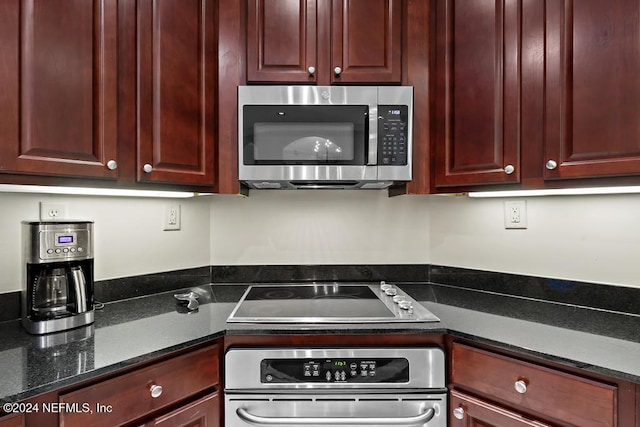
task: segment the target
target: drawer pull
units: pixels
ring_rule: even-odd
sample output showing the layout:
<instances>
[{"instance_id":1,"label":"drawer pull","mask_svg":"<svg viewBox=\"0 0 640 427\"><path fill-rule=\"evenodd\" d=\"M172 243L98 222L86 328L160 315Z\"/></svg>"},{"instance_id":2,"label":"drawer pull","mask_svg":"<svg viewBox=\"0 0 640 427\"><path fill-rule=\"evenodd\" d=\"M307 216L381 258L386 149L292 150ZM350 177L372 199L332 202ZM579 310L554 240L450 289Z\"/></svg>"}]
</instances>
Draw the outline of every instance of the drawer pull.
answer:
<instances>
[{"instance_id":1,"label":"drawer pull","mask_svg":"<svg viewBox=\"0 0 640 427\"><path fill-rule=\"evenodd\" d=\"M161 396L163 391L163 387L159 385L155 384L152 384L150 388L150 393L152 398L157 398Z\"/></svg>"},{"instance_id":2,"label":"drawer pull","mask_svg":"<svg viewBox=\"0 0 640 427\"><path fill-rule=\"evenodd\" d=\"M514 387L517 392L521 394L522 394L526 393L527 389L527 383L523 380L519 380L514 383Z\"/></svg>"},{"instance_id":3,"label":"drawer pull","mask_svg":"<svg viewBox=\"0 0 640 427\"><path fill-rule=\"evenodd\" d=\"M453 410L453 415L456 419L461 420L464 418L465 412L463 408L462 407L458 407Z\"/></svg>"}]
</instances>

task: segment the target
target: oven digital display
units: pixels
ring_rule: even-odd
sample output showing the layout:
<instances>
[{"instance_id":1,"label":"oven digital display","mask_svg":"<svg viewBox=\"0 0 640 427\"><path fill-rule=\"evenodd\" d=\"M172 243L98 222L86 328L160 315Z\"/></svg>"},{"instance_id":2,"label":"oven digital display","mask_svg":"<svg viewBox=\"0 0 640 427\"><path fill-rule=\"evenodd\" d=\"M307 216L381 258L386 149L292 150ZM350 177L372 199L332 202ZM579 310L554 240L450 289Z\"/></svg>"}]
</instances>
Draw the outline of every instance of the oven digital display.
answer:
<instances>
[{"instance_id":1,"label":"oven digital display","mask_svg":"<svg viewBox=\"0 0 640 427\"><path fill-rule=\"evenodd\" d=\"M409 364L407 359L401 358L348 359L264 359L261 363L261 383L300 383L304 382L323 383L403 383L409 381Z\"/></svg>"},{"instance_id":2,"label":"oven digital display","mask_svg":"<svg viewBox=\"0 0 640 427\"><path fill-rule=\"evenodd\" d=\"M57 240L58 244L69 244L74 242L74 237L71 235L59 235L61 236L57 236Z\"/></svg>"}]
</instances>

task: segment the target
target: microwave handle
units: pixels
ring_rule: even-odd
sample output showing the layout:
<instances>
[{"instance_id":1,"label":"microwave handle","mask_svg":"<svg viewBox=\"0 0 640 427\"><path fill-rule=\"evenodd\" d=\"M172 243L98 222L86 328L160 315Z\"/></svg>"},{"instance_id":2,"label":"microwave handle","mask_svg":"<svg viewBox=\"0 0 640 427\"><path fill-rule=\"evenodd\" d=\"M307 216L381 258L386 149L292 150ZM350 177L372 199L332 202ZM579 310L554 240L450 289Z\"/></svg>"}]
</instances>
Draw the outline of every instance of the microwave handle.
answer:
<instances>
[{"instance_id":1,"label":"microwave handle","mask_svg":"<svg viewBox=\"0 0 640 427\"><path fill-rule=\"evenodd\" d=\"M377 164L377 145L377 143L370 144L369 149L367 162L367 166L376 166Z\"/></svg>"},{"instance_id":2,"label":"microwave handle","mask_svg":"<svg viewBox=\"0 0 640 427\"><path fill-rule=\"evenodd\" d=\"M380 143L379 139L378 128L378 114L370 113L368 126L369 132L369 138L367 162L366 165L369 166L376 166L378 158L378 147Z\"/></svg>"}]
</instances>

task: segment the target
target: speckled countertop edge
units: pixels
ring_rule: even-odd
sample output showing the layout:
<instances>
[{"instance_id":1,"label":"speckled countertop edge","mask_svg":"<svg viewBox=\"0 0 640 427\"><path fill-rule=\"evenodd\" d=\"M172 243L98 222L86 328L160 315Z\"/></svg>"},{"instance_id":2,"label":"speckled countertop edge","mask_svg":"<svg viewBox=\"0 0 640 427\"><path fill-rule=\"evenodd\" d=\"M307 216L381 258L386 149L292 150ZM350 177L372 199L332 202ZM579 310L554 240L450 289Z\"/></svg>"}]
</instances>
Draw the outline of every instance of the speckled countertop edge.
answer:
<instances>
[{"instance_id":1,"label":"speckled countertop edge","mask_svg":"<svg viewBox=\"0 0 640 427\"><path fill-rule=\"evenodd\" d=\"M446 300L459 291L435 284L422 283L407 285L405 289L440 318L442 322L422 324L356 324L303 326L262 324L227 324L226 319L241 295L242 285L228 285L232 293L215 292L219 285L195 287L205 298L197 314L178 313L172 296L175 291L107 304L105 311L96 313L95 330L89 350L74 349L75 343L63 345L73 360L78 354L92 353L93 361L86 366L65 371L57 378L47 378L47 361L51 358L50 351L36 347L37 338L29 336L20 329L17 321L0 323L0 334L16 341L15 349L7 342L0 345L0 402L24 400L46 392L69 386L148 361L175 351L208 342L226 335L259 334L281 334L430 333L447 334L542 358L549 361L633 382L640 383L640 343L633 331L635 325L640 329L640 317L616 315L613 319L608 313L592 312L585 308L587 316L604 316L607 322L628 321L629 339L589 333L587 326L582 330L570 329L549 322L519 319L516 313L507 313L502 300L498 314L485 311L483 306L474 307L480 299L476 291L454 302ZM570 322L576 314L575 308L537 302L529 302L541 312L541 307L555 314L562 312ZM20 384L9 385L12 371L22 371ZM2 354L16 349L19 361L3 358ZM523 302L515 298L508 298L516 308L522 308ZM494 296L483 295L485 305L490 306ZM614 353L606 349L614 344ZM128 336L124 346L122 336ZM602 325L596 327L601 334ZM21 362L23 369L16 369Z\"/></svg>"}]
</instances>

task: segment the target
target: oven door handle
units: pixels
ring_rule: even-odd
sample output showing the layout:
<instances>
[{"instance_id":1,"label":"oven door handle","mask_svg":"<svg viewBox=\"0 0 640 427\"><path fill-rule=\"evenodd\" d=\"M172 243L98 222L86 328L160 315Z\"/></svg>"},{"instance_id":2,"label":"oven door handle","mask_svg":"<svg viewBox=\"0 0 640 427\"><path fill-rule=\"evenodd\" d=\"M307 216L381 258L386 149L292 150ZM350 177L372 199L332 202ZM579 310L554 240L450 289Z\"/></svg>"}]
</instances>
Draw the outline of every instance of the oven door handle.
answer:
<instances>
[{"instance_id":1,"label":"oven door handle","mask_svg":"<svg viewBox=\"0 0 640 427\"><path fill-rule=\"evenodd\" d=\"M430 421L435 415L435 408L430 408L425 412L416 416L402 417L265 417L252 414L243 408L238 408L236 412L239 418L246 422L261 425L343 425L348 424L352 425L373 426L387 425L388 426L420 426Z\"/></svg>"}]
</instances>

